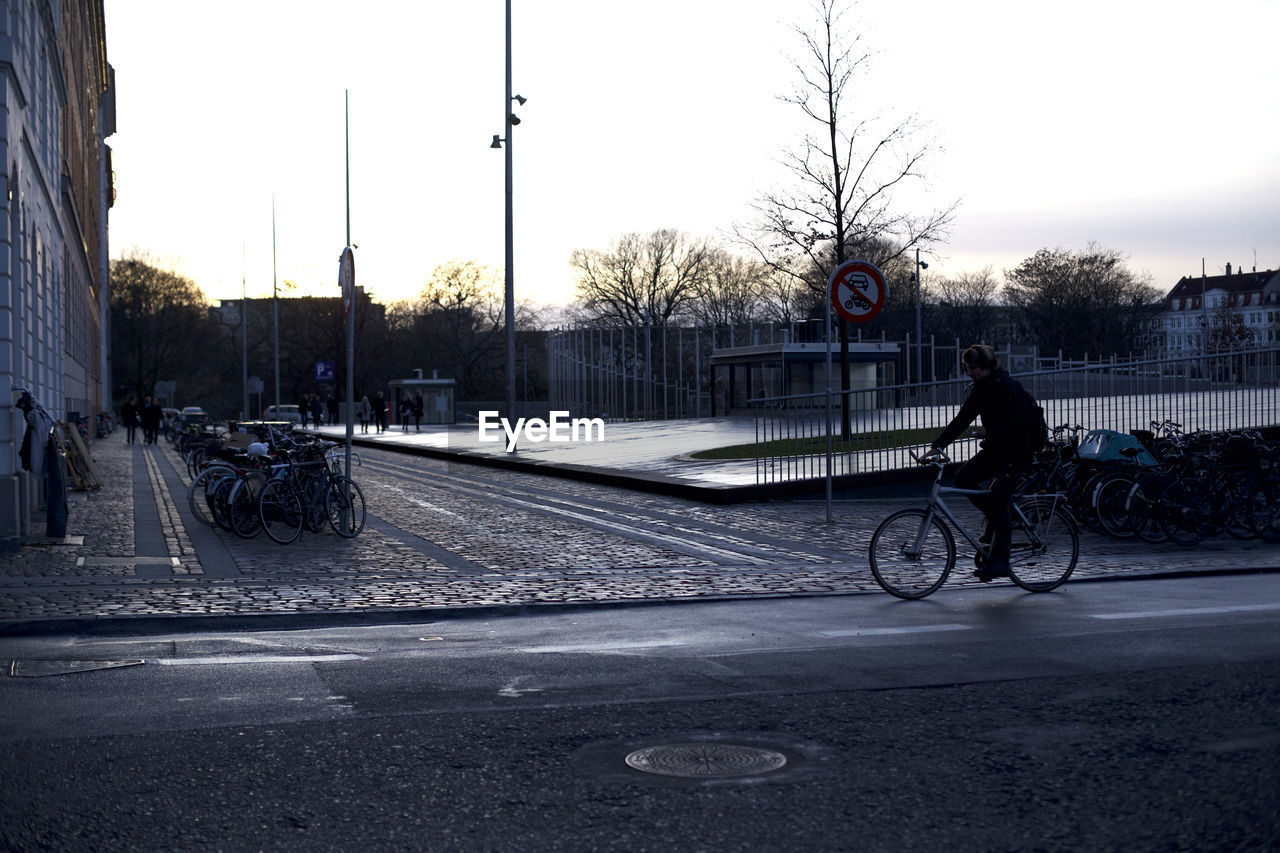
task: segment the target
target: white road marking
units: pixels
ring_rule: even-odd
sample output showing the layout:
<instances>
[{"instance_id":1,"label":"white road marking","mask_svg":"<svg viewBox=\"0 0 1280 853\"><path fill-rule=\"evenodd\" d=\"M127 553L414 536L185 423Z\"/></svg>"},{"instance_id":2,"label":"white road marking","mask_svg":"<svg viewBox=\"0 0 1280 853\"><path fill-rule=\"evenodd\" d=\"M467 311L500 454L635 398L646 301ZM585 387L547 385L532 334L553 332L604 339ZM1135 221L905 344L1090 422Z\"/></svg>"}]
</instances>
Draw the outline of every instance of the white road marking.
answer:
<instances>
[{"instance_id":1,"label":"white road marking","mask_svg":"<svg viewBox=\"0 0 1280 853\"><path fill-rule=\"evenodd\" d=\"M353 654L335 654L331 655L231 655L203 657L160 659L150 659L146 662L166 666L185 666L239 664L280 664L359 661L365 659L361 656Z\"/></svg>"},{"instance_id":2,"label":"white road marking","mask_svg":"<svg viewBox=\"0 0 1280 853\"><path fill-rule=\"evenodd\" d=\"M633 650L639 649L675 647L688 645L682 641L634 641L623 642L521 647L519 651L532 654L551 653L598 652Z\"/></svg>"},{"instance_id":3,"label":"white road marking","mask_svg":"<svg viewBox=\"0 0 1280 853\"><path fill-rule=\"evenodd\" d=\"M1176 616L1225 614L1251 612L1263 612L1280 610L1280 603L1272 604L1246 605L1214 607L1123 612L1115 613L1091 614L1090 618L1104 620L1141 619L1146 618L1160 618Z\"/></svg>"},{"instance_id":4,"label":"white road marking","mask_svg":"<svg viewBox=\"0 0 1280 853\"><path fill-rule=\"evenodd\" d=\"M970 630L971 626L960 624L940 624L933 625L874 628L863 628L827 631L818 632L821 636L838 637L889 635L900 635L904 634Z\"/></svg>"},{"instance_id":5,"label":"white road marking","mask_svg":"<svg viewBox=\"0 0 1280 853\"><path fill-rule=\"evenodd\" d=\"M510 680L498 691L498 695L509 698L517 698L524 694L542 692L542 688L533 687L529 688L522 688L518 686L522 683L534 677L527 675L521 675Z\"/></svg>"}]
</instances>

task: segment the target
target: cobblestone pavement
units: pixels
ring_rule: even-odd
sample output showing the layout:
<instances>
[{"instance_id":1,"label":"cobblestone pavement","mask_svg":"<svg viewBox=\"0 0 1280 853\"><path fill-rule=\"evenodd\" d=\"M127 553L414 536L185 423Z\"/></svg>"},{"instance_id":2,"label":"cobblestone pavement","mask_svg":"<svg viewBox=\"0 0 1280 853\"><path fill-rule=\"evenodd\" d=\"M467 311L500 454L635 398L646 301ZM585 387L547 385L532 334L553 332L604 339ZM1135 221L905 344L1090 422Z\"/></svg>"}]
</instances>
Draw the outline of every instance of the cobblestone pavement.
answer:
<instances>
[{"instance_id":1,"label":"cobblestone pavement","mask_svg":"<svg viewBox=\"0 0 1280 853\"><path fill-rule=\"evenodd\" d=\"M161 617L340 616L418 612L426 618L467 608L859 593L883 594L871 578L865 554L871 531L886 514L913 502L872 500L837 501L830 524L822 501L780 501L719 506L608 486L402 454L392 448L360 449L361 466L352 471L365 496L370 520L356 539L304 532L300 541L283 547L262 536L246 540L195 522L186 504L186 469L172 447L129 445L115 435L94 442L91 451L104 486L98 491L70 493L69 537L61 541L29 540L16 554L0 555L0 631L20 631L64 624ZM1280 570L1280 546L1218 538L1191 549L1116 541L1085 532L1075 579L1241 569ZM963 556L948 585L973 585Z\"/></svg>"}]
</instances>

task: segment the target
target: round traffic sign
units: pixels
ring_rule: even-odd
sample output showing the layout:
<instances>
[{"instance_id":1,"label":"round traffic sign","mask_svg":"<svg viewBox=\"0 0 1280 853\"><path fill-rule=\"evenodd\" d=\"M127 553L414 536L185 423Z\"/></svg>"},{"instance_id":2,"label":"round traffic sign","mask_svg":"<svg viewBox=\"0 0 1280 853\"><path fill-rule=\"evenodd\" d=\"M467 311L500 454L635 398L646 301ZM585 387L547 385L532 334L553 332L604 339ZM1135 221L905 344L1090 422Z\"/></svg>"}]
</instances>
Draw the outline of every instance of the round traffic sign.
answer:
<instances>
[{"instance_id":1,"label":"round traffic sign","mask_svg":"<svg viewBox=\"0 0 1280 853\"><path fill-rule=\"evenodd\" d=\"M845 320L860 323L869 321L880 313L888 293L888 287L883 273L872 263L862 260L852 260L842 264L833 271L829 281L829 293L834 310Z\"/></svg>"}]
</instances>

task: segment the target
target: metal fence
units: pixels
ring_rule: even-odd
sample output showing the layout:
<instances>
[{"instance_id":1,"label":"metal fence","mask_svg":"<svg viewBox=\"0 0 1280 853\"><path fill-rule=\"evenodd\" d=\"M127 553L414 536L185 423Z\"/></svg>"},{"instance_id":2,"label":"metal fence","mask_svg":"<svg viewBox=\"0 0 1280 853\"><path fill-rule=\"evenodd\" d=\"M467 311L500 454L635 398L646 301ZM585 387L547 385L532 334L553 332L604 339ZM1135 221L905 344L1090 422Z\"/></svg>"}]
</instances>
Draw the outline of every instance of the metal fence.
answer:
<instances>
[{"instance_id":1,"label":"metal fence","mask_svg":"<svg viewBox=\"0 0 1280 853\"><path fill-rule=\"evenodd\" d=\"M1186 431L1201 429L1213 431L1274 426L1280 422L1280 348L1239 350L1203 356L1148 360L1013 374L1043 407L1048 425L1080 425L1086 429L1147 430L1153 421L1173 420ZM971 385L966 378L939 382L895 385L847 392L850 428L848 443L841 441L843 415L842 392L812 394L752 399L756 426L756 481L762 484L826 477L828 469L828 434L832 437L830 472L836 476L909 468L913 464L907 452L928 444L956 414ZM969 458L979 448L977 439L961 439L948 450L957 462Z\"/></svg>"},{"instance_id":2,"label":"metal fence","mask_svg":"<svg viewBox=\"0 0 1280 853\"><path fill-rule=\"evenodd\" d=\"M713 356L741 348L780 344L825 343L821 320L789 324L685 325L680 323L627 325L597 321L567 325L547 332L549 410L564 410L580 417L599 417L608 421L674 419L720 415L737 403L717 396L712 371ZM885 343L884 376L908 378L920 375L930 384L945 382L947 377L964 376L959 359L965 346L959 339L938 340L931 336L918 342L909 335L903 341L890 341L884 336L863 339L861 328L854 329L854 343ZM1060 368L1117 364L1121 355L1086 357L1084 361L1069 362L1059 353L1043 353L1035 346L992 343L1003 365L1014 371L1048 371ZM767 372L778 385L755 393L784 393L782 369Z\"/></svg>"}]
</instances>

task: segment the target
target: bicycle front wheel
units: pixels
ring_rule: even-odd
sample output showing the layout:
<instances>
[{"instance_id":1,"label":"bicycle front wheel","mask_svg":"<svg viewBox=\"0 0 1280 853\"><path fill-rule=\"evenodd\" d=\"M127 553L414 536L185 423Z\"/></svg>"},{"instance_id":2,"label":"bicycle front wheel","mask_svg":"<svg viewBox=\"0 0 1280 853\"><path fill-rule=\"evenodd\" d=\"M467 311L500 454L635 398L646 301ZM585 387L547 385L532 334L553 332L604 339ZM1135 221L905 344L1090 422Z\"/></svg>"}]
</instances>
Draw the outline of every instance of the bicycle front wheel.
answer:
<instances>
[{"instance_id":1,"label":"bicycle front wheel","mask_svg":"<svg viewBox=\"0 0 1280 853\"><path fill-rule=\"evenodd\" d=\"M330 526L341 536L351 539L361 532L365 524L366 518L365 502L361 490L354 481L344 476L335 476L326 488L325 507Z\"/></svg>"},{"instance_id":2,"label":"bicycle front wheel","mask_svg":"<svg viewBox=\"0 0 1280 853\"><path fill-rule=\"evenodd\" d=\"M905 509L890 515L877 527L870 540L869 559L873 577L885 591L897 597L910 600L926 597L941 587L955 564L956 552L953 534L938 517L929 517L922 509Z\"/></svg>"},{"instance_id":3,"label":"bicycle front wheel","mask_svg":"<svg viewBox=\"0 0 1280 853\"><path fill-rule=\"evenodd\" d=\"M1036 500L1019 505L1021 516L1025 517L1025 525L1020 517L1015 520L1010 560L1011 579L1022 589L1032 592L1046 592L1056 588L1068 580L1077 564L1079 549L1078 535L1075 522L1068 513L1053 500Z\"/></svg>"},{"instance_id":4,"label":"bicycle front wheel","mask_svg":"<svg viewBox=\"0 0 1280 853\"><path fill-rule=\"evenodd\" d=\"M261 523L263 528L272 540L281 544L288 544L294 541L301 535L304 515L302 502L296 490L284 480L271 480L262 489L259 495L258 508Z\"/></svg>"}]
</instances>

